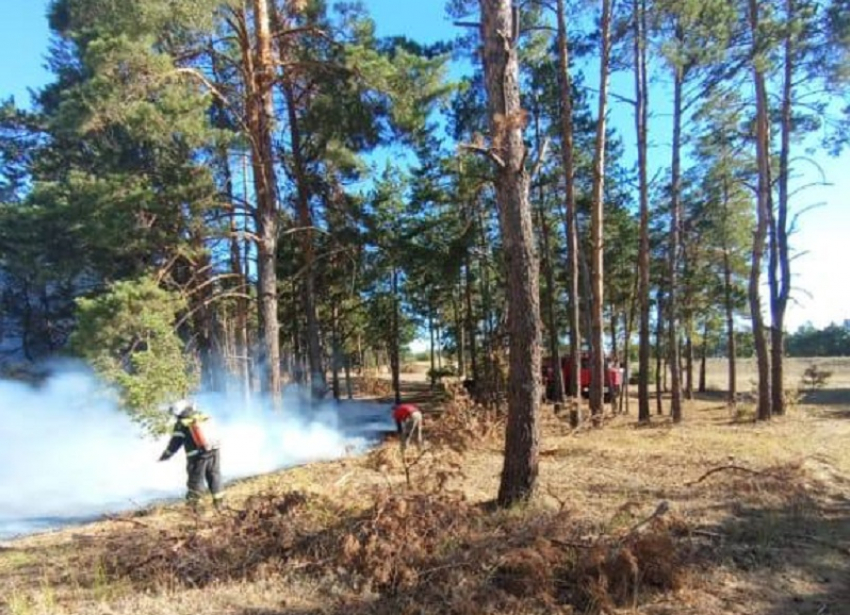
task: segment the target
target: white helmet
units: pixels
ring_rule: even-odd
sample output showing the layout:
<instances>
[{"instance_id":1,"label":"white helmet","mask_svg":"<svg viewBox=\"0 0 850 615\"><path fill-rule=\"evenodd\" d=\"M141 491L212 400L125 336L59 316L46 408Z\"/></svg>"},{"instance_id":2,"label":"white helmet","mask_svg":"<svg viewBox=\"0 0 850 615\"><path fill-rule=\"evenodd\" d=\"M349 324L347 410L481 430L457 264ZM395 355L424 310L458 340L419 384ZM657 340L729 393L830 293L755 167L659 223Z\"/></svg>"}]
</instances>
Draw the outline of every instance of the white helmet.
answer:
<instances>
[{"instance_id":1,"label":"white helmet","mask_svg":"<svg viewBox=\"0 0 850 615\"><path fill-rule=\"evenodd\" d=\"M189 415L194 411L194 407L192 402L186 399L182 399L172 403L170 407L170 411L174 416L184 417Z\"/></svg>"}]
</instances>

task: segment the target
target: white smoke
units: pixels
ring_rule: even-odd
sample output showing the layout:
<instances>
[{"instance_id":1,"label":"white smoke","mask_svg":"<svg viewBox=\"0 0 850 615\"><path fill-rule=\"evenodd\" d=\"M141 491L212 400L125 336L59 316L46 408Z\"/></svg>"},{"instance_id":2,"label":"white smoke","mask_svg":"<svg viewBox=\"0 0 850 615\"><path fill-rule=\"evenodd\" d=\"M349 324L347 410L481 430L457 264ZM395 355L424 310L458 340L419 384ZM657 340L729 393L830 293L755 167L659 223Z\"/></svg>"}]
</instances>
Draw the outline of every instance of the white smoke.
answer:
<instances>
[{"instance_id":1,"label":"white smoke","mask_svg":"<svg viewBox=\"0 0 850 615\"><path fill-rule=\"evenodd\" d=\"M163 498L182 497L185 492L185 461L182 451L166 462L157 461L169 437L155 439L146 435L102 393L102 386L87 370L64 368L37 387L13 381L0 382L0 538L60 526L106 513L140 507ZM387 405L363 402L323 402L319 407L309 406L297 392L290 390L284 396L281 411L273 411L260 398L247 403L243 396L203 393L193 397L200 409L216 418L222 442L221 457L223 478L227 480L259 474L307 462L337 458L351 451L362 450L381 432L393 428Z\"/></svg>"}]
</instances>

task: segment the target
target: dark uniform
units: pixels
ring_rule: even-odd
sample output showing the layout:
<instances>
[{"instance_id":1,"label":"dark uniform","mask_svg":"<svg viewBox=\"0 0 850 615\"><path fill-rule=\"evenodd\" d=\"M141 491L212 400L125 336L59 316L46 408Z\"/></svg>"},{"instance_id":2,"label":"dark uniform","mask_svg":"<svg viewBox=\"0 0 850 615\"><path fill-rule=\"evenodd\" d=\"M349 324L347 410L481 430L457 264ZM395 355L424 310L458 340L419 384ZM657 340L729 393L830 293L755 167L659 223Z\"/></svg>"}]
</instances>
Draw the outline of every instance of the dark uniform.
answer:
<instances>
[{"instance_id":1,"label":"dark uniform","mask_svg":"<svg viewBox=\"0 0 850 615\"><path fill-rule=\"evenodd\" d=\"M219 443L215 440L200 445L193 434L193 424L197 423L203 431L205 424L209 424L210 417L201 413L190 407L180 412L167 447L160 457L160 461L167 460L177 452L182 446L185 450L187 462L187 493L186 498L191 507L196 508L204 492L204 481L212 494L214 506L219 509L223 498L221 480Z\"/></svg>"}]
</instances>

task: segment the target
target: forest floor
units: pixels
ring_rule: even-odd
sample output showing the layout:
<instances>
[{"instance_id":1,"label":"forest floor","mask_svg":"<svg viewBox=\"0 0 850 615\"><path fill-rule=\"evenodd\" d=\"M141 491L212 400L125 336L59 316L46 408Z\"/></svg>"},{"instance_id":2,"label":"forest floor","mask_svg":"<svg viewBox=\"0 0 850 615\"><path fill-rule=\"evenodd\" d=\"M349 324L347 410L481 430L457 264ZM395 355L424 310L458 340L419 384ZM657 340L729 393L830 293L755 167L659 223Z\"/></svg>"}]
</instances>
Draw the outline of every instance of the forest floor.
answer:
<instances>
[{"instance_id":1,"label":"forest floor","mask_svg":"<svg viewBox=\"0 0 850 615\"><path fill-rule=\"evenodd\" d=\"M493 507L502 465L503 423L494 415L471 406L466 398L432 398L425 384L411 376L405 387L424 406L427 443L424 452L409 451L405 464L393 439L364 455L299 467L230 485L228 512L195 515L176 504L120 515L100 522L20 539L0 547L0 613L12 615L59 614L315 615L533 613L637 613L647 615L850 615L850 361L837 361L828 387L799 397L787 416L754 424L750 407L731 414L720 393L710 392L686 403L683 424L673 426L666 416L655 416L648 427L635 424L636 400L631 401L631 414L607 417L603 427L573 430L547 406L543 406L538 495L527 505L506 511Z\"/></svg>"}]
</instances>

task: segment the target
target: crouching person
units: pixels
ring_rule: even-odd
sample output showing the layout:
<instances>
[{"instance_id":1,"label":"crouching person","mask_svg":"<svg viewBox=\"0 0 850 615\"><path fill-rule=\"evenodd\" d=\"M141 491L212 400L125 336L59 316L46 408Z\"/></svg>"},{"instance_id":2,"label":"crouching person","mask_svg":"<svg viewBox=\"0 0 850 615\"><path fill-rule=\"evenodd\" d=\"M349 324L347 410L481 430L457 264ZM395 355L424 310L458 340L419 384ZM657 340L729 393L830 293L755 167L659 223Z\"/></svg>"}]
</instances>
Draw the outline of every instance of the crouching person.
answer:
<instances>
[{"instance_id":1,"label":"crouching person","mask_svg":"<svg viewBox=\"0 0 850 615\"><path fill-rule=\"evenodd\" d=\"M186 498L189 506L197 512L204 490L204 482L210 491L216 509L221 510L223 499L220 465L220 443L211 418L197 410L192 402L183 401L173 404L171 410L177 419L173 429L171 438L159 461L166 461L182 447L185 451L187 463L187 491Z\"/></svg>"},{"instance_id":2,"label":"crouching person","mask_svg":"<svg viewBox=\"0 0 850 615\"><path fill-rule=\"evenodd\" d=\"M402 452L404 452L411 440L415 438L416 445L421 449L423 444L422 431L422 414L418 407L412 404L399 404L393 407L393 417L396 423L401 445Z\"/></svg>"}]
</instances>

